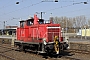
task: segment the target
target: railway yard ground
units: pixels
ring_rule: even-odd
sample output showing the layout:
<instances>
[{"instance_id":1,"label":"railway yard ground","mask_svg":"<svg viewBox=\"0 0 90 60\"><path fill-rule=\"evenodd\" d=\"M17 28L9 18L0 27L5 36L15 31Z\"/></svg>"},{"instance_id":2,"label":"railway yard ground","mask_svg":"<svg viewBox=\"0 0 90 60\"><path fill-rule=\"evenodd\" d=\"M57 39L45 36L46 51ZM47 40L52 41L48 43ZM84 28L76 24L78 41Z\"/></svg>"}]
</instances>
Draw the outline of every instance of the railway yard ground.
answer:
<instances>
[{"instance_id":1,"label":"railway yard ground","mask_svg":"<svg viewBox=\"0 0 90 60\"><path fill-rule=\"evenodd\" d=\"M0 60L90 60L90 39L85 39L81 40L81 38L70 38L69 41L70 48L68 50L62 51L63 52L59 55L58 56L54 55L41 54L37 54L29 51L27 52L22 52L14 50L17 48L11 46L11 40L9 39L0 39Z\"/></svg>"}]
</instances>

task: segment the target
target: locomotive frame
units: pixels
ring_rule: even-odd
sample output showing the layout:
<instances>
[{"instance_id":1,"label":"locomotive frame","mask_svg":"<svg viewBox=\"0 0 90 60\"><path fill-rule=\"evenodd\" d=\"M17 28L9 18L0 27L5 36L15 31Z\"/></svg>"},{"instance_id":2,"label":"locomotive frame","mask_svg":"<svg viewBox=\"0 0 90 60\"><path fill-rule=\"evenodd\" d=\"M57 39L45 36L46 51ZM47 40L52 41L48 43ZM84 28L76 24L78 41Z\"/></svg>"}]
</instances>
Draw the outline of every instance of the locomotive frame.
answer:
<instances>
[{"instance_id":1,"label":"locomotive frame","mask_svg":"<svg viewBox=\"0 0 90 60\"><path fill-rule=\"evenodd\" d=\"M68 45L67 43L63 41L61 30L60 24L53 24L52 20L48 20L50 21L48 23L44 22L44 20L43 19L39 19L36 14L35 16L34 14L34 18L29 19L24 21L25 20L20 21L20 27L17 28L17 40L15 42L15 46L17 46L18 47L20 51L24 51L29 50L34 51L40 53L49 53L47 54L53 53L58 54L62 51L61 50L67 49Z\"/></svg>"}]
</instances>

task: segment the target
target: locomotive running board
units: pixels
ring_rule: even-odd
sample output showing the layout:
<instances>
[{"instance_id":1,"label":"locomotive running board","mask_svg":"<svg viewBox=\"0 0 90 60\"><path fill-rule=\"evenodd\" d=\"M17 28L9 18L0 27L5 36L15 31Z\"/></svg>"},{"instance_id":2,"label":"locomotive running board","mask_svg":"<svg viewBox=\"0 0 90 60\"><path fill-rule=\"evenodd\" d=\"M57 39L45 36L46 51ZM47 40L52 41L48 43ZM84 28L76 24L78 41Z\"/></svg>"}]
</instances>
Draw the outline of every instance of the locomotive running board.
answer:
<instances>
[{"instance_id":1,"label":"locomotive running board","mask_svg":"<svg viewBox=\"0 0 90 60\"><path fill-rule=\"evenodd\" d=\"M38 51L38 53L47 53L43 51L42 51Z\"/></svg>"},{"instance_id":2,"label":"locomotive running board","mask_svg":"<svg viewBox=\"0 0 90 60\"><path fill-rule=\"evenodd\" d=\"M29 53L29 51L32 52L44 53L47 53L43 51L39 51L27 50Z\"/></svg>"},{"instance_id":3,"label":"locomotive running board","mask_svg":"<svg viewBox=\"0 0 90 60\"><path fill-rule=\"evenodd\" d=\"M25 42L16 40L15 43L21 43L32 44L38 44L40 43L32 42Z\"/></svg>"}]
</instances>

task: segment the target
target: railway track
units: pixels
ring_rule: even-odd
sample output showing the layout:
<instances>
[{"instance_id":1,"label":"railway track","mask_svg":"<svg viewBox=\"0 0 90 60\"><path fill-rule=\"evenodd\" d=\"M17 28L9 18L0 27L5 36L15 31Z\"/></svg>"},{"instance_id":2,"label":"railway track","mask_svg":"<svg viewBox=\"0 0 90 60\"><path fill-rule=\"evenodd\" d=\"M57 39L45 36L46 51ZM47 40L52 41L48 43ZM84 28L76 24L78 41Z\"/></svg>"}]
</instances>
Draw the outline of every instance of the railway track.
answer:
<instances>
[{"instance_id":1,"label":"railway track","mask_svg":"<svg viewBox=\"0 0 90 60\"><path fill-rule=\"evenodd\" d=\"M51 59L53 58L49 58L49 60L56 60L54 59L58 60L89 60L90 59L89 55L90 57L90 52L88 51L76 50L67 50L63 52L62 51L61 55L58 56L58 58L55 58Z\"/></svg>"},{"instance_id":2,"label":"railway track","mask_svg":"<svg viewBox=\"0 0 90 60\"><path fill-rule=\"evenodd\" d=\"M88 60L88 59L84 59L82 57L76 57L81 55L84 56L84 58L86 58L84 55L90 55L89 52L85 52L85 51L82 52L82 51L78 51L78 50L67 50L61 53L59 56L56 56L56 55L46 55L46 54L38 54L38 55L35 53L28 51L26 53L24 52L15 51L15 48L11 47L11 46L6 44L6 45L4 44L4 45L0 45L0 55L2 58L6 58L6 60L82 60L83 59L83 60ZM24 55L22 56L22 55ZM35 57L33 58L33 57ZM82 59L81 58L82 58ZM0 60L1 60L1 59Z\"/></svg>"},{"instance_id":3,"label":"railway track","mask_svg":"<svg viewBox=\"0 0 90 60\"><path fill-rule=\"evenodd\" d=\"M71 50L67 50L70 52L82 54L90 54L90 52L89 51L81 50L77 50L69 49Z\"/></svg>"},{"instance_id":4,"label":"railway track","mask_svg":"<svg viewBox=\"0 0 90 60\"><path fill-rule=\"evenodd\" d=\"M15 58L13 58L2 53L0 53L0 57L1 56L7 59L11 60L15 60Z\"/></svg>"},{"instance_id":5,"label":"railway track","mask_svg":"<svg viewBox=\"0 0 90 60\"><path fill-rule=\"evenodd\" d=\"M65 56L61 58L64 58L62 59L73 60L80 60L82 59L74 58Z\"/></svg>"},{"instance_id":6,"label":"railway track","mask_svg":"<svg viewBox=\"0 0 90 60\"><path fill-rule=\"evenodd\" d=\"M6 46L9 44L0 44L0 49L1 47L2 51L0 51L0 56L7 59L8 60L15 60L15 58L9 56L4 54L6 52L14 50L9 46Z\"/></svg>"},{"instance_id":7,"label":"railway track","mask_svg":"<svg viewBox=\"0 0 90 60\"><path fill-rule=\"evenodd\" d=\"M2 57L2 60L3 60L7 59L5 60L37 60L35 59L41 60L45 60L39 56L36 55L36 54L28 52L28 53L16 51L14 50L17 49L10 46L7 44L0 44L0 56L1 58ZM36 56L34 59L33 56ZM23 55L23 56L22 57L22 55ZM38 59L38 57L39 57L39 58ZM1 60L1 59L0 57L0 59ZM4 58L5 58L5 59L4 59Z\"/></svg>"},{"instance_id":8,"label":"railway track","mask_svg":"<svg viewBox=\"0 0 90 60\"><path fill-rule=\"evenodd\" d=\"M0 53L2 53L10 51L15 50L15 48L10 46L9 44L0 44L0 48L4 50L0 51Z\"/></svg>"},{"instance_id":9,"label":"railway track","mask_svg":"<svg viewBox=\"0 0 90 60\"><path fill-rule=\"evenodd\" d=\"M34 56L35 56L49 60L81 60L81 58L72 57L72 54L68 54L65 52L63 52L67 54L63 55L62 54L57 56L58 55L48 55L44 54L46 55L39 54L41 55L34 54L30 52L29 54L33 55ZM66 51L69 52L71 51ZM84 54L84 53L83 52L83 54ZM86 60L86 59L85 58L85 60Z\"/></svg>"}]
</instances>

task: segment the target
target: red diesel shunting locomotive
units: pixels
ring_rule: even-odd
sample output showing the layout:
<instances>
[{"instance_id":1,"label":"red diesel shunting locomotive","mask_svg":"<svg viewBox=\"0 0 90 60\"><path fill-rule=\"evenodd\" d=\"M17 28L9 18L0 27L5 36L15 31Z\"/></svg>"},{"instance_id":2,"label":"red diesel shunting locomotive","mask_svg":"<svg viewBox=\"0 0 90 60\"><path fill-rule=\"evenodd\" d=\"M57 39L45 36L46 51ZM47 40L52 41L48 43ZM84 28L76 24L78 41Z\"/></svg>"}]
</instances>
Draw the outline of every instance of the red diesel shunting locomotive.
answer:
<instances>
[{"instance_id":1,"label":"red diesel shunting locomotive","mask_svg":"<svg viewBox=\"0 0 90 60\"><path fill-rule=\"evenodd\" d=\"M54 53L59 54L61 50L68 48L67 47L67 46L66 42L64 42L61 36L62 32L61 34L61 29L60 24L53 24L51 19L48 23L43 20L44 19L40 19L36 16L38 15L34 15L34 18L29 19L24 21L25 20L21 21L20 22L20 27L17 28L17 40L15 41L15 45L19 47L20 50L24 50L24 51L28 49L29 50L35 51L39 53Z\"/></svg>"}]
</instances>

